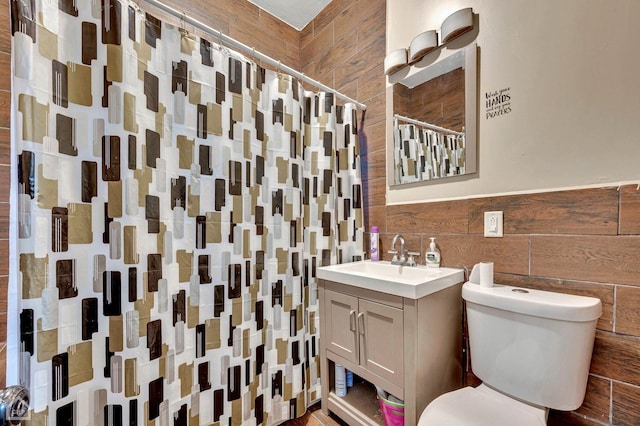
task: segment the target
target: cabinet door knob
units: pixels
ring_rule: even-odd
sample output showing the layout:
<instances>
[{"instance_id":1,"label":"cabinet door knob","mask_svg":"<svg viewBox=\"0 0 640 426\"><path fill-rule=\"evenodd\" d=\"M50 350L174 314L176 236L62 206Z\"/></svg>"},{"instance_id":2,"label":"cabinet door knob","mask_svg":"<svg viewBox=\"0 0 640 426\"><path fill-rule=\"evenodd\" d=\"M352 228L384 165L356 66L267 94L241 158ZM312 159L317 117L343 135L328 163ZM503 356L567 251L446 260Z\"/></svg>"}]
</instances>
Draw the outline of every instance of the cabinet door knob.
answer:
<instances>
[{"instance_id":1,"label":"cabinet door knob","mask_svg":"<svg viewBox=\"0 0 640 426\"><path fill-rule=\"evenodd\" d=\"M350 331L355 332L356 330L356 312L355 310L351 310L349 316L350 314Z\"/></svg>"},{"instance_id":2,"label":"cabinet door knob","mask_svg":"<svg viewBox=\"0 0 640 426\"><path fill-rule=\"evenodd\" d=\"M358 330L361 335L364 335L364 313L362 312L358 314Z\"/></svg>"}]
</instances>

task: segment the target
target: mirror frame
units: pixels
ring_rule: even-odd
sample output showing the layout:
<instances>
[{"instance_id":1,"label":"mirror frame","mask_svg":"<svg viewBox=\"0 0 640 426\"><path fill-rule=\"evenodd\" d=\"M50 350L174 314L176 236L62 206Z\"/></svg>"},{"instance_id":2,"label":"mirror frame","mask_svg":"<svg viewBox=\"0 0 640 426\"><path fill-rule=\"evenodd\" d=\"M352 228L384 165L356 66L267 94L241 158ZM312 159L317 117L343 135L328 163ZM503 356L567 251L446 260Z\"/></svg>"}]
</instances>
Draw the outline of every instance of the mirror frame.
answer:
<instances>
[{"instance_id":1,"label":"mirror frame","mask_svg":"<svg viewBox=\"0 0 640 426\"><path fill-rule=\"evenodd\" d=\"M444 57L433 60L433 56L438 55L442 56L442 50L438 49L425 56L420 62L390 75L388 80L386 94L386 174L387 188L392 189L442 183L458 178L467 178L478 171L478 131L477 127L478 121L477 115L479 98L478 91L478 49L477 44L473 43L464 48L453 51ZM465 105L465 142L466 146L465 161L465 174L400 184L395 182L394 163L394 111L393 100L395 84L401 84L404 78L417 79L420 74L430 75L429 67L443 67L439 64L460 51L464 51ZM422 82L425 82L442 74L435 74Z\"/></svg>"}]
</instances>

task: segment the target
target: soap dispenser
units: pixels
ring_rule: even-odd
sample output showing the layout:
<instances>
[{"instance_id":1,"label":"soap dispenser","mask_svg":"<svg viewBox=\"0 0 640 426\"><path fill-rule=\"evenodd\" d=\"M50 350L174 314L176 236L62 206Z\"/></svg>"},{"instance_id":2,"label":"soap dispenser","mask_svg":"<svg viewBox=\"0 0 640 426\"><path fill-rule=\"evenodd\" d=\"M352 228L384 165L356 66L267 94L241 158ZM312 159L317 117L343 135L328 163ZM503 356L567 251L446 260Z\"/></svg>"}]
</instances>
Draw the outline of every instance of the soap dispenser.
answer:
<instances>
[{"instance_id":1,"label":"soap dispenser","mask_svg":"<svg viewBox=\"0 0 640 426\"><path fill-rule=\"evenodd\" d=\"M431 241L429 246L429 250L427 251L425 261L426 259L426 266L436 268L440 267L441 256L435 242L435 236L430 238Z\"/></svg>"}]
</instances>

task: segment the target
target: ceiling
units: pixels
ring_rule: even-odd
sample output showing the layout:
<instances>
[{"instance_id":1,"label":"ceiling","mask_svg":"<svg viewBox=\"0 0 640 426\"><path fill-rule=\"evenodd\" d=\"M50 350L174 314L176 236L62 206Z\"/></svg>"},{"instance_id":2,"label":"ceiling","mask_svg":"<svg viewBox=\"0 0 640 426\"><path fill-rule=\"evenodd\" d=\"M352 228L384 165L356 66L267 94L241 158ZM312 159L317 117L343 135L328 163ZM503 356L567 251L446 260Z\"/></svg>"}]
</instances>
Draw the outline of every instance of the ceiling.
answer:
<instances>
[{"instance_id":1,"label":"ceiling","mask_svg":"<svg viewBox=\"0 0 640 426\"><path fill-rule=\"evenodd\" d=\"M329 4L331 0L247 0L282 21L298 30L302 30L317 14Z\"/></svg>"}]
</instances>

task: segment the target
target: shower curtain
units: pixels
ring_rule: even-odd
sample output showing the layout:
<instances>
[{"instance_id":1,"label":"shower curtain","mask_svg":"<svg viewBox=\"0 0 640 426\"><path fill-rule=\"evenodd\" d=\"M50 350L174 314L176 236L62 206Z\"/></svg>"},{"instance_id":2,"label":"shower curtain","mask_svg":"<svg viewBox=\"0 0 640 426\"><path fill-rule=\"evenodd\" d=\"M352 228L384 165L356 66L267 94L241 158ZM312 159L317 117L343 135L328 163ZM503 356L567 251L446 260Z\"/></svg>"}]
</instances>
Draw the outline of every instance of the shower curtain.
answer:
<instances>
[{"instance_id":1,"label":"shower curtain","mask_svg":"<svg viewBox=\"0 0 640 426\"><path fill-rule=\"evenodd\" d=\"M12 117L14 258L11 281L16 327L14 339L9 335L8 382L19 382L30 388L32 424L67 425L120 425L277 424L300 415L320 397L318 313L316 270L318 266L361 259L363 230L356 112L353 104L337 105L332 94L307 92L295 78L265 69L238 54L145 13L133 2L114 0L11 0L13 71Z\"/></svg>"},{"instance_id":2,"label":"shower curtain","mask_svg":"<svg viewBox=\"0 0 640 426\"><path fill-rule=\"evenodd\" d=\"M465 173L466 144L464 134L449 134L439 132L412 124L395 124L394 129L394 149L395 183L411 183L451 176L461 175Z\"/></svg>"}]
</instances>

